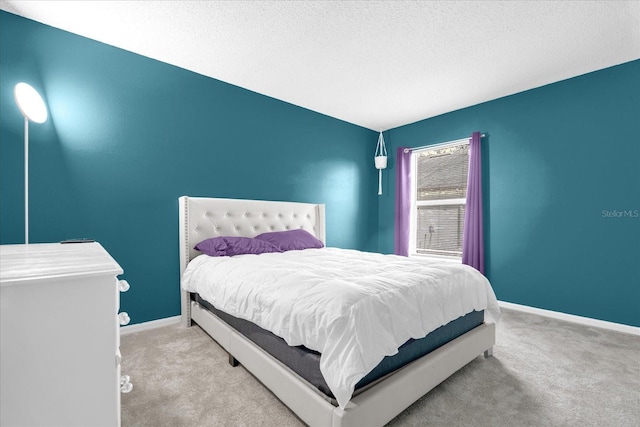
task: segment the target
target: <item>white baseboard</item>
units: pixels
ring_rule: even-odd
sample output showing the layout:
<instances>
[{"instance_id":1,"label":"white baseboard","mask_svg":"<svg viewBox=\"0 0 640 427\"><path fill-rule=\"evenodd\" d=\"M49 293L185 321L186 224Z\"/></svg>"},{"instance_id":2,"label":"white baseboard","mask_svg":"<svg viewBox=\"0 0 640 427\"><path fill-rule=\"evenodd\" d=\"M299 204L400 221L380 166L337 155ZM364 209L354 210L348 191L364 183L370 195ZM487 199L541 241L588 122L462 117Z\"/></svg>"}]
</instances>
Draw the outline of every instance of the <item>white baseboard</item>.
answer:
<instances>
[{"instance_id":1,"label":"white baseboard","mask_svg":"<svg viewBox=\"0 0 640 427\"><path fill-rule=\"evenodd\" d=\"M503 301L499 301L500 307L556 319L609 330L640 336L640 327L636 327L619 323L611 322L554 311L537 308ZM180 315L156 320L133 325L121 326L121 335L124 335L145 330L149 330L165 326L176 324L180 322L181 317Z\"/></svg>"},{"instance_id":2,"label":"white baseboard","mask_svg":"<svg viewBox=\"0 0 640 427\"><path fill-rule=\"evenodd\" d=\"M636 327L628 325L600 320L591 318L568 314L560 312L548 310L517 304L501 301L499 302L500 307L525 312L542 316L589 326L601 328L615 331L640 336L640 327Z\"/></svg>"},{"instance_id":3,"label":"white baseboard","mask_svg":"<svg viewBox=\"0 0 640 427\"><path fill-rule=\"evenodd\" d=\"M176 316L150 321L132 325L122 326L120 330L120 334L123 335L141 331L148 330L171 325L176 324L180 322L181 316Z\"/></svg>"}]
</instances>

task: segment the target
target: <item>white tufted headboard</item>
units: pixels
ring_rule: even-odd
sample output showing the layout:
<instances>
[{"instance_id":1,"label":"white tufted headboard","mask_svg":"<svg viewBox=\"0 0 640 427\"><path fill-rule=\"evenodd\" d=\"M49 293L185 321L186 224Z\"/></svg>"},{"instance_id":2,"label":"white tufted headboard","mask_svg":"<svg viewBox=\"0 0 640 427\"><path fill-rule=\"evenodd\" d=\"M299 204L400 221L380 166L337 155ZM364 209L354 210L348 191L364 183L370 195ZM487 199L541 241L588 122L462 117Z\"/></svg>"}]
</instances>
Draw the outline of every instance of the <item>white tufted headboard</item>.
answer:
<instances>
[{"instance_id":1,"label":"white tufted headboard","mask_svg":"<svg viewBox=\"0 0 640 427\"><path fill-rule=\"evenodd\" d=\"M199 242L208 238L220 236L235 236L252 237L265 232L302 228L308 231L326 244L325 229L325 204L313 204L289 202L250 200L192 197L183 196L179 198L179 210L180 278L189 261L201 253L193 248ZM183 324L188 324L190 318L188 293L181 290Z\"/></svg>"}]
</instances>

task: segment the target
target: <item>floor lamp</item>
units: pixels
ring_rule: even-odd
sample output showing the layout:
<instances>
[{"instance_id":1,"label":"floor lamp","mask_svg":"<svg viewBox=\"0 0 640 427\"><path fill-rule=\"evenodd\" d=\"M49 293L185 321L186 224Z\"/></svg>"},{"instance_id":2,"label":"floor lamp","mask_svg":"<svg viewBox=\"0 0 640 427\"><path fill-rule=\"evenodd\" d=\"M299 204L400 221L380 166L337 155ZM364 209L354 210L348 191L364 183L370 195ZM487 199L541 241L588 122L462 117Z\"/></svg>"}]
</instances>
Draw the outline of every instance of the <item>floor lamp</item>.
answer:
<instances>
[{"instance_id":1,"label":"floor lamp","mask_svg":"<svg viewBox=\"0 0 640 427\"><path fill-rule=\"evenodd\" d=\"M24 158L25 166L24 170L25 188L25 244L29 244L29 205L29 197L28 192L29 186L28 179L29 175L28 170L28 124L30 120L36 123L44 123L47 119L48 114L46 106L42 98L34 88L26 83L21 82L16 85L14 91L15 100L24 118Z\"/></svg>"}]
</instances>

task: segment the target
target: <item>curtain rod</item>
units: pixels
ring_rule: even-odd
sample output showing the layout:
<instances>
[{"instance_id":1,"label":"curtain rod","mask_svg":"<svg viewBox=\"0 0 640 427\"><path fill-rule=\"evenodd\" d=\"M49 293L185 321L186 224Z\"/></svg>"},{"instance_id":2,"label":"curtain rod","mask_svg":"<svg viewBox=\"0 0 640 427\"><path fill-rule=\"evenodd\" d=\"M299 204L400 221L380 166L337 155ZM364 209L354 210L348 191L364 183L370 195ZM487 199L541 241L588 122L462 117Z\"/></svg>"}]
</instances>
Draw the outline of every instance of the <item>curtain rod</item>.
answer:
<instances>
[{"instance_id":1,"label":"curtain rod","mask_svg":"<svg viewBox=\"0 0 640 427\"><path fill-rule=\"evenodd\" d=\"M410 148L405 148L403 152L407 153L410 151L417 151L421 150L441 147L447 145L452 145L456 144L461 143L464 141L467 141L471 139L471 135L470 137L445 142L422 146ZM481 138L487 136L483 133L484 134L480 134Z\"/></svg>"}]
</instances>

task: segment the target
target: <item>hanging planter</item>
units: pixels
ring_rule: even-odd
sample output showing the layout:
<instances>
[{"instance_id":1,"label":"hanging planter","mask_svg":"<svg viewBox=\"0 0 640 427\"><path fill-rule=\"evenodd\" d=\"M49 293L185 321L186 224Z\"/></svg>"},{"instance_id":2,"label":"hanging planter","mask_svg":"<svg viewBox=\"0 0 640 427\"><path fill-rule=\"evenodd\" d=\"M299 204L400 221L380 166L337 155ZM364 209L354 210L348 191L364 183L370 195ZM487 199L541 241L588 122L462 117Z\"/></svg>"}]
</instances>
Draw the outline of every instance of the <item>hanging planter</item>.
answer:
<instances>
[{"instance_id":1,"label":"hanging planter","mask_svg":"<svg viewBox=\"0 0 640 427\"><path fill-rule=\"evenodd\" d=\"M380 131L377 145L374 159L375 163L375 167L379 170L379 182L378 195L382 195L382 170L387 168L387 151L382 132Z\"/></svg>"}]
</instances>

